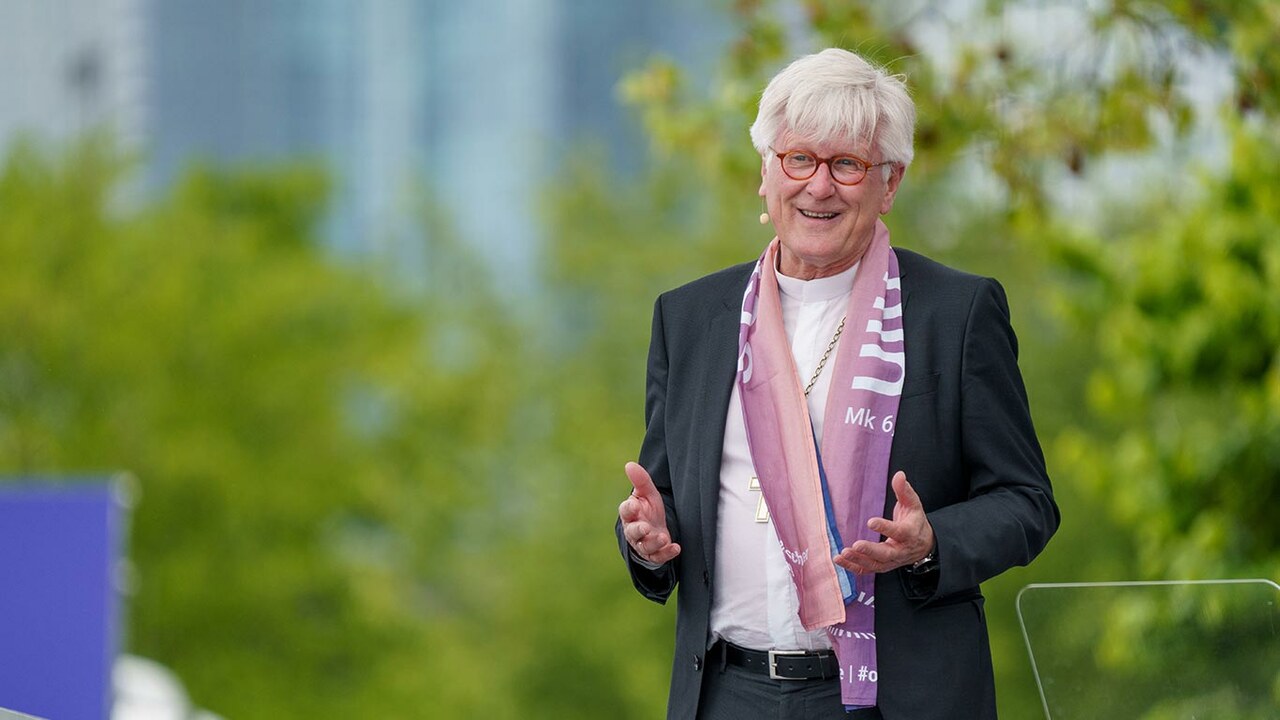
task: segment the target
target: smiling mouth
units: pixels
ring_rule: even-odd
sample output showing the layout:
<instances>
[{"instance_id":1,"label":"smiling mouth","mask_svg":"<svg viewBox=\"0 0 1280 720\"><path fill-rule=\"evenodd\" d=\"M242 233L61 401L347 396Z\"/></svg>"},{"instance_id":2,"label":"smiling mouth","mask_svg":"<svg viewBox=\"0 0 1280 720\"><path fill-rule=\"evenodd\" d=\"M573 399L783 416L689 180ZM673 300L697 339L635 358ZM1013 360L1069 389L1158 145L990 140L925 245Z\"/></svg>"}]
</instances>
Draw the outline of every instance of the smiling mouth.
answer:
<instances>
[{"instance_id":1,"label":"smiling mouth","mask_svg":"<svg viewBox=\"0 0 1280 720\"><path fill-rule=\"evenodd\" d=\"M816 212L800 209L799 212L804 216L808 218L825 220L834 218L839 213L829 212Z\"/></svg>"}]
</instances>

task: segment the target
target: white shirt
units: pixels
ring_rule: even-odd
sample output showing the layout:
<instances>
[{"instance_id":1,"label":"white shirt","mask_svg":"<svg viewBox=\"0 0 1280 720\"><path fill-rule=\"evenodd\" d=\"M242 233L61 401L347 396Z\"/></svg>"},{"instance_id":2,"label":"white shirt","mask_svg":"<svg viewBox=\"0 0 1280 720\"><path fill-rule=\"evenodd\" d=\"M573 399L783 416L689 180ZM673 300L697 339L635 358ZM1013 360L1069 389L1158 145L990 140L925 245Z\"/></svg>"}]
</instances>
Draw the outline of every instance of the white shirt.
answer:
<instances>
[{"instance_id":1,"label":"white shirt","mask_svg":"<svg viewBox=\"0 0 1280 720\"><path fill-rule=\"evenodd\" d=\"M756 521L762 491L750 488L755 473L748 449L739 388L735 381L728 407L721 465L714 594L711 607L710 632L734 644L758 650L810 650L830 648L831 643L825 630L805 631L798 618L798 600L772 522ZM846 311L858 265L837 275L808 281L778 275L782 317L802 386L806 387ZM817 441L821 442L825 407L838 345L806 398Z\"/></svg>"}]
</instances>

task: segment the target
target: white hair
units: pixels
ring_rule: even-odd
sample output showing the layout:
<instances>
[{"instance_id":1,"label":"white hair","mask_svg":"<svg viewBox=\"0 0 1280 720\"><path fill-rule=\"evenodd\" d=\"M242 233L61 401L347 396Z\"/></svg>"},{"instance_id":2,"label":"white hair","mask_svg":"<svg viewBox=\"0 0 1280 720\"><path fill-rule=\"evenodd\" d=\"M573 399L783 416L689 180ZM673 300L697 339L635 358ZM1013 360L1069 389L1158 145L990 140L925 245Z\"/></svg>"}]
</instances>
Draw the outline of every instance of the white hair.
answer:
<instances>
[{"instance_id":1,"label":"white hair","mask_svg":"<svg viewBox=\"0 0 1280 720\"><path fill-rule=\"evenodd\" d=\"M763 91L757 117L749 130L754 147L765 159L784 129L817 143L848 139L869 141L881 156L880 161L909 166L914 156L913 143L915 108L901 75L892 75L852 52L830 47L819 53L798 58L776 75Z\"/></svg>"}]
</instances>

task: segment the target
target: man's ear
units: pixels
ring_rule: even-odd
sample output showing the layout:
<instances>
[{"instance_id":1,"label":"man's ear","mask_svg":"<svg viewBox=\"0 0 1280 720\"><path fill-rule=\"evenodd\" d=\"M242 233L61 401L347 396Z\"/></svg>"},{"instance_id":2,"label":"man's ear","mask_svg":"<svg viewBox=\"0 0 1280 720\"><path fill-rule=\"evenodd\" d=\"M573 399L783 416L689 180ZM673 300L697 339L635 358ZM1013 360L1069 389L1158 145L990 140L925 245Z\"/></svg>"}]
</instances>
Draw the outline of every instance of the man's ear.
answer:
<instances>
[{"instance_id":1,"label":"man's ear","mask_svg":"<svg viewBox=\"0 0 1280 720\"><path fill-rule=\"evenodd\" d=\"M765 185L767 179L768 163L767 159L762 158L761 171L761 183L758 190L758 194L761 198L766 196L766 189Z\"/></svg>"},{"instance_id":2,"label":"man's ear","mask_svg":"<svg viewBox=\"0 0 1280 720\"><path fill-rule=\"evenodd\" d=\"M896 194L906 170L905 166L895 164L890 166L890 175L886 182L886 190L879 211L881 215L887 214L892 208Z\"/></svg>"}]
</instances>

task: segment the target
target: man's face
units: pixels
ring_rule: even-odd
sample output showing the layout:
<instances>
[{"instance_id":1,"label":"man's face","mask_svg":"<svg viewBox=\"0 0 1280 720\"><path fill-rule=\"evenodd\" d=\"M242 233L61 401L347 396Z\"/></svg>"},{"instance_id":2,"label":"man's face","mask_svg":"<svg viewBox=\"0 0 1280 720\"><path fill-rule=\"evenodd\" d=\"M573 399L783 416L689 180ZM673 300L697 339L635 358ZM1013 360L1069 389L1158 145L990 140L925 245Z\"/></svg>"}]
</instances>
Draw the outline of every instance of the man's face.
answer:
<instances>
[{"instance_id":1,"label":"man's face","mask_svg":"<svg viewBox=\"0 0 1280 720\"><path fill-rule=\"evenodd\" d=\"M805 180L794 180L784 173L779 158L771 152L762 164L762 182L758 193L766 199L767 207L781 245L779 270L785 275L805 279L835 275L853 266L862 256L873 238L876 220L890 210L904 171L895 165L887 182L883 177L883 167L870 168L859 185L847 186L835 182L828 164L819 165L813 176ZM823 158L845 155L856 156L871 164L882 161L868 143L845 141L818 143L799 138L784 130L773 146L775 153L802 150Z\"/></svg>"}]
</instances>

